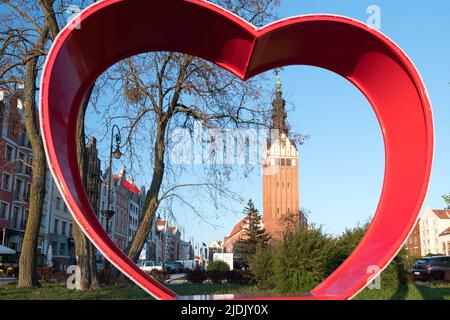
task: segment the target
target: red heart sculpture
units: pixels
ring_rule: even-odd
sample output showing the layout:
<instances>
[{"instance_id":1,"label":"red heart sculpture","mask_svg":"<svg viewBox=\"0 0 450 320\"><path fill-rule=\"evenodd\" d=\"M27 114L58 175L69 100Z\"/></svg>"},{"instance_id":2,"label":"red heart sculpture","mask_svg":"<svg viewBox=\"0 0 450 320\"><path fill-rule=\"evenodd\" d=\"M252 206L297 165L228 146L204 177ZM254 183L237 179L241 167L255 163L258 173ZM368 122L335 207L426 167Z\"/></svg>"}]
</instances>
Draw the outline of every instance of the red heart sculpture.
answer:
<instances>
[{"instance_id":1,"label":"red heart sculpture","mask_svg":"<svg viewBox=\"0 0 450 320\"><path fill-rule=\"evenodd\" d=\"M146 275L112 242L99 223L85 193L80 176L76 155L76 120L85 93L101 73L120 60L141 53L155 51L177 51L206 59L224 68L244 80L273 68L290 65L307 65L325 68L342 76L355 85L369 100L379 120L385 143L385 175L382 193L376 213L364 238L352 254L334 273L307 295L250 297L236 295L203 297L224 299L349 299L363 289L376 274L370 273L368 268L375 266L384 269L403 245L415 224L425 196L431 172L434 139L431 106L423 83L412 62L394 43L377 31L364 24L348 18L328 15L316 15L297 17L280 21L258 29L229 12L208 2L199 0L103 0L87 8L79 15L80 29L66 27L57 38L48 56L42 78L41 91L41 127L49 165L57 185L73 216L84 232L109 261L150 294L159 299L176 299L176 294Z\"/></svg>"}]
</instances>

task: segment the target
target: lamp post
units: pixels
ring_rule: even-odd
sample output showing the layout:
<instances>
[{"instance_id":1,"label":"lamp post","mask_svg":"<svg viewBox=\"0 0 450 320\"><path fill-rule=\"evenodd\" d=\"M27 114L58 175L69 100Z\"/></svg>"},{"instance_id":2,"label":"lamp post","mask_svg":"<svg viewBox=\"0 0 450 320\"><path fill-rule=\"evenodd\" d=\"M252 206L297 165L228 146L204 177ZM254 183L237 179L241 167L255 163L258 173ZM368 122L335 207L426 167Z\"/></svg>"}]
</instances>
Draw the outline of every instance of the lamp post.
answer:
<instances>
[{"instance_id":1,"label":"lamp post","mask_svg":"<svg viewBox=\"0 0 450 320\"><path fill-rule=\"evenodd\" d=\"M6 228L3 228L2 231L3 231L2 240L2 246L6 245L5 244L5 240Z\"/></svg>"},{"instance_id":2,"label":"lamp post","mask_svg":"<svg viewBox=\"0 0 450 320\"><path fill-rule=\"evenodd\" d=\"M109 181L107 197L107 208L101 211L106 221L106 232L109 236L109 225L110 219L115 215L115 211L111 209L111 189L113 186L113 180L112 165L113 157L116 159L120 159L123 155L120 149L121 140L120 129L117 125L113 125L111 133L110 149L109 160ZM113 151L114 138L115 140L115 150ZM116 129L117 133L115 135L114 133ZM105 261L106 264L106 258Z\"/></svg>"}]
</instances>

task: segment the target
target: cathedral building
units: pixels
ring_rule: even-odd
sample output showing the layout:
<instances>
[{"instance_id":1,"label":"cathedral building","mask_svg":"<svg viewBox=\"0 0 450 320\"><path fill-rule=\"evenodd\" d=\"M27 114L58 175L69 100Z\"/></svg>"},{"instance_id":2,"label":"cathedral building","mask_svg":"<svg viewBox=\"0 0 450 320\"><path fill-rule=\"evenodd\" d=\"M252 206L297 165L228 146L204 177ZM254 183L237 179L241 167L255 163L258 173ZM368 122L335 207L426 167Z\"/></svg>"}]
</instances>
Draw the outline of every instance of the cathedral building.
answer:
<instances>
[{"instance_id":1,"label":"cathedral building","mask_svg":"<svg viewBox=\"0 0 450 320\"><path fill-rule=\"evenodd\" d=\"M289 128L286 121L287 115L285 108L286 103L282 95L282 88L278 72L275 95L272 105L272 123L270 129L269 137L265 146L263 166L263 215L262 220L266 231L270 234L273 239L280 239L284 229L292 227L298 227L300 223L299 190L299 156L296 144L289 136Z\"/></svg>"},{"instance_id":2,"label":"cathedral building","mask_svg":"<svg viewBox=\"0 0 450 320\"><path fill-rule=\"evenodd\" d=\"M290 138L289 127L287 123L286 102L283 98L282 89L279 73L277 71L277 77L275 95L272 105L272 116L269 136L264 147L263 170L263 208L262 221L264 227L273 240L277 240L281 239L284 230L288 228L298 228L302 225L307 225L306 217L301 212L299 204L299 154L295 141ZM246 236L242 230L246 223L247 217L244 217L233 229L229 236L225 237L224 242L224 248L225 252L233 252L234 244L241 239L245 239Z\"/></svg>"}]
</instances>

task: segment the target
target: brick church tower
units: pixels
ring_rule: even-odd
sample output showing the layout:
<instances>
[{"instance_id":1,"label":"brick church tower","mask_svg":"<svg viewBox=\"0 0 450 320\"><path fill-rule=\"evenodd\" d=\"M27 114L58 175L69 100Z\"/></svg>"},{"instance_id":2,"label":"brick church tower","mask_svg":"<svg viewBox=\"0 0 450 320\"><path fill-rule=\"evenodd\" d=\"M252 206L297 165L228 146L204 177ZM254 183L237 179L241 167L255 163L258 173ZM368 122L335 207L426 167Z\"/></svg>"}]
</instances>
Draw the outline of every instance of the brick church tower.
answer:
<instances>
[{"instance_id":1,"label":"brick church tower","mask_svg":"<svg viewBox=\"0 0 450 320\"><path fill-rule=\"evenodd\" d=\"M263 213L262 220L265 228L272 238L276 240L281 238L283 230L289 226L300 227L299 193L298 152L295 142L289 138L289 129L286 122L287 114L285 108L286 103L282 96L282 90L279 72L277 72L277 77L275 97L272 104L272 117L271 132L265 146L263 166Z\"/></svg>"}]
</instances>

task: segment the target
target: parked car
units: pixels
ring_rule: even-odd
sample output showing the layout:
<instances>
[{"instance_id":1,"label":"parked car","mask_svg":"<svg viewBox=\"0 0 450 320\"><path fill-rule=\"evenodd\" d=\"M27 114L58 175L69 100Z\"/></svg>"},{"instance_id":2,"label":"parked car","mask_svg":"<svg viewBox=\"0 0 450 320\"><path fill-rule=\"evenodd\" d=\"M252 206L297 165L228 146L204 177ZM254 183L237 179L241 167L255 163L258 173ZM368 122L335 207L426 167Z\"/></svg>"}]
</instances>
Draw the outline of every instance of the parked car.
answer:
<instances>
[{"instance_id":1,"label":"parked car","mask_svg":"<svg viewBox=\"0 0 450 320\"><path fill-rule=\"evenodd\" d=\"M167 273L181 273L184 271L184 267L182 263L177 261L172 261L174 262L167 262L164 264L164 268Z\"/></svg>"},{"instance_id":2,"label":"parked car","mask_svg":"<svg viewBox=\"0 0 450 320\"><path fill-rule=\"evenodd\" d=\"M139 267L140 269L146 272L150 272L153 270L163 271L163 266L161 262L153 261L146 261L139 265Z\"/></svg>"},{"instance_id":3,"label":"parked car","mask_svg":"<svg viewBox=\"0 0 450 320\"><path fill-rule=\"evenodd\" d=\"M412 276L414 280L426 281L445 280L446 273L450 273L450 257L440 256L434 257L425 257L418 260L415 264L410 270Z\"/></svg>"},{"instance_id":4,"label":"parked car","mask_svg":"<svg viewBox=\"0 0 450 320\"><path fill-rule=\"evenodd\" d=\"M195 260L180 260L175 262L180 262L183 266L184 267L184 271L189 270L194 270L195 268Z\"/></svg>"}]
</instances>

